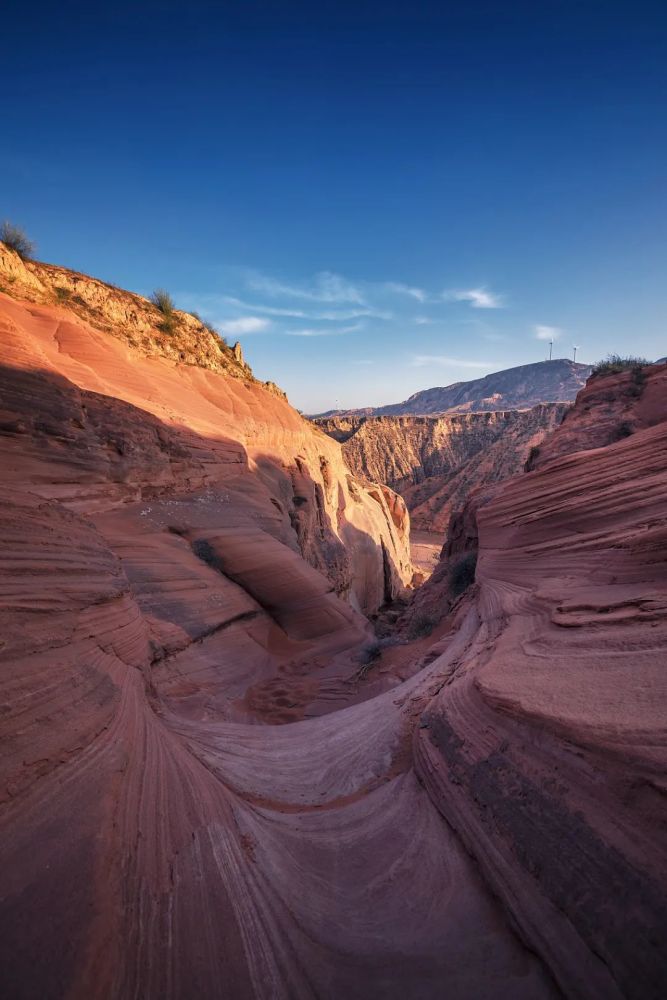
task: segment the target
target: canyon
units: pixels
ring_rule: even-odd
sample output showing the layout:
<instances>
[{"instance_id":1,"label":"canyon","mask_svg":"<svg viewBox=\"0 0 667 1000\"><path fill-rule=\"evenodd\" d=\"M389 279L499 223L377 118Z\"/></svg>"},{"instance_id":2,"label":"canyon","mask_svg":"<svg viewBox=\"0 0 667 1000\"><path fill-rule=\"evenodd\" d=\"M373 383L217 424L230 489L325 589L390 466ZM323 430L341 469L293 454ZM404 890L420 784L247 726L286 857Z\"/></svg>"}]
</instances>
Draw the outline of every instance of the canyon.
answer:
<instances>
[{"instance_id":1,"label":"canyon","mask_svg":"<svg viewBox=\"0 0 667 1000\"><path fill-rule=\"evenodd\" d=\"M478 486L508 478L522 471L531 453L560 422L568 408L567 402L537 404L530 409L414 416L340 416L316 419L315 424L342 444L344 457L351 470L360 478L383 482L401 494L407 505L414 528L444 537L452 512L462 508L471 492Z\"/></svg>"},{"instance_id":2,"label":"canyon","mask_svg":"<svg viewBox=\"0 0 667 1000\"><path fill-rule=\"evenodd\" d=\"M197 317L178 311L171 331L150 301L81 274L21 259L0 244L0 450L3 472L0 494L0 727L4 747L0 779L0 958L5 989L11 998L387 998L657 1000L667 991L667 961L661 935L667 919L667 503L667 364L589 379L576 401L425 418L389 477L384 433L397 442L401 415L350 422L343 444L294 411L277 385L257 381L238 348L228 347ZM427 449L445 440L452 464L466 435L477 440L468 485L423 497L442 525L451 513L446 550L430 580L411 592L410 514L387 480L409 484L418 462L428 482ZM395 609L393 630L382 649L369 619ZM408 627L425 606L438 612L429 635ZM461 462L433 470L441 482L464 474ZM457 582L451 569L470 556L471 578Z\"/></svg>"}]
</instances>

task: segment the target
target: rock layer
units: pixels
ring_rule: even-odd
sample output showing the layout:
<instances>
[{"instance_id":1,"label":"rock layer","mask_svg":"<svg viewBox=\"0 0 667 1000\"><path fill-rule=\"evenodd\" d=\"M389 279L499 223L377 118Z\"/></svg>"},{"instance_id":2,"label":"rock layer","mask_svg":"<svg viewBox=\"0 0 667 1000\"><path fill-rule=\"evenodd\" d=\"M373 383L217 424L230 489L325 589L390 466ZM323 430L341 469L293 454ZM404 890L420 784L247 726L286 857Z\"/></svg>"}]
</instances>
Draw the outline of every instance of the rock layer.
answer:
<instances>
[{"instance_id":1,"label":"rock layer","mask_svg":"<svg viewBox=\"0 0 667 1000\"><path fill-rule=\"evenodd\" d=\"M410 511L413 526L419 530L445 533L453 510L461 508L476 487L501 481L521 472L530 454L561 421L568 408L566 403L540 404L526 411L517 410L433 416L340 417L316 420L316 424L341 443L347 463L357 476L386 483L403 496Z\"/></svg>"},{"instance_id":2,"label":"rock layer","mask_svg":"<svg viewBox=\"0 0 667 1000\"><path fill-rule=\"evenodd\" d=\"M657 998L665 994L667 969L659 932L667 916L667 816L664 778L667 761L667 589L665 477L667 468L667 424L663 398L663 420L625 441L551 461L542 471L521 476L500 488L494 500L478 509L479 553L476 588L459 610L462 626L474 629L474 639L463 657L451 661L452 679L428 708L417 741L419 770L434 800L464 840L488 880L510 908L524 938L545 957L566 997Z\"/></svg>"},{"instance_id":3,"label":"rock layer","mask_svg":"<svg viewBox=\"0 0 667 1000\"><path fill-rule=\"evenodd\" d=\"M660 932L665 920L665 645L667 638L667 413L614 445L555 457L537 471L511 480L478 512L479 572L409 681L392 685L352 677L370 628L354 606L371 608L399 583L408 531L401 500L379 487L360 485L341 465L339 446L305 422L280 398L252 381L133 352L123 341L53 309L1 298L5 349L0 440L5 477L0 495L0 715L4 750L0 767L0 958L5 992L13 998L73 1000L362 997L547 1000L557 997L662 998L667 982Z\"/></svg>"}]
</instances>

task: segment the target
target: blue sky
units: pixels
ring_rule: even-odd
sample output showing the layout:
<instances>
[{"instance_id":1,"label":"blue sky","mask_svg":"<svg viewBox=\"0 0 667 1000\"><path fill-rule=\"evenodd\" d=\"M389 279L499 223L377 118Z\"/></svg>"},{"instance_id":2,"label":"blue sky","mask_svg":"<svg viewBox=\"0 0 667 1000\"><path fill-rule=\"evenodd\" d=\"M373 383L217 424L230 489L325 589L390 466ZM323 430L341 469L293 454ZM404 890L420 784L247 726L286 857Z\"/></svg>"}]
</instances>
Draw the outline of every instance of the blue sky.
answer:
<instances>
[{"instance_id":1,"label":"blue sky","mask_svg":"<svg viewBox=\"0 0 667 1000\"><path fill-rule=\"evenodd\" d=\"M143 3L94 12L89 4L20 4L10 0L3 8L3 81L0 90L0 215L23 225L38 244L39 256L145 293L164 285L183 308L196 308L241 343L258 376L282 384L294 404L307 411L397 401L420 389L543 358L554 330L554 356L567 356L577 343L581 361L615 351L656 357L667 353L667 7L661 2L582 1L415 3Z\"/></svg>"}]
</instances>

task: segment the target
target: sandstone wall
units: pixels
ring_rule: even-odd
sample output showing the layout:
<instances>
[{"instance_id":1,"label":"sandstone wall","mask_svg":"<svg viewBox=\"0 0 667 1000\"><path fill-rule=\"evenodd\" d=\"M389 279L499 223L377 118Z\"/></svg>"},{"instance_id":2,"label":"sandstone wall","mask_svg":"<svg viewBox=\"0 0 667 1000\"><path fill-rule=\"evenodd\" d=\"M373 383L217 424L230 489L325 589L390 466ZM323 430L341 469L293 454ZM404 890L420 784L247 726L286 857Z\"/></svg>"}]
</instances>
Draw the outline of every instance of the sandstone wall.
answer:
<instances>
[{"instance_id":1,"label":"sandstone wall","mask_svg":"<svg viewBox=\"0 0 667 1000\"><path fill-rule=\"evenodd\" d=\"M462 507L468 496L476 487L509 478L522 470L530 453L561 421L568 408L568 403L540 404L530 409L434 416L358 417L341 417L316 420L317 425L341 442L346 460L356 475L386 483L406 499L414 528L445 533L452 510Z\"/></svg>"}]
</instances>

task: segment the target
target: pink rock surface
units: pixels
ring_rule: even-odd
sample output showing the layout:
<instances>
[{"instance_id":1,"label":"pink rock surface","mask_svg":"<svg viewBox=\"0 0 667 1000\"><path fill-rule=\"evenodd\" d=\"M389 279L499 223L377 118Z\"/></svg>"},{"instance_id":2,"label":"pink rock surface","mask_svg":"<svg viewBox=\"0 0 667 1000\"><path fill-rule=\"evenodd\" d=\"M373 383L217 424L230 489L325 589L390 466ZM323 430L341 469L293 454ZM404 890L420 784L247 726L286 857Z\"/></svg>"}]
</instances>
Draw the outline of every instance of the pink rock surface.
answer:
<instances>
[{"instance_id":1,"label":"pink rock surface","mask_svg":"<svg viewBox=\"0 0 667 1000\"><path fill-rule=\"evenodd\" d=\"M478 580L439 632L422 669L402 684L385 677L370 692L355 682L356 658L371 632L359 609L374 609L404 578L409 531L401 502L380 488L358 485L341 463L339 446L312 429L281 397L251 381L132 352L125 343L43 304L20 304L0 295L5 363L1 383L0 452L5 474L0 495L0 958L4 991L13 998L365 998L650 998L664 995L667 976L659 931L664 924L667 571L667 421L662 417L618 444L559 457L505 485L477 515L480 551Z\"/></svg>"},{"instance_id":2,"label":"pink rock surface","mask_svg":"<svg viewBox=\"0 0 667 1000\"><path fill-rule=\"evenodd\" d=\"M418 739L419 771L435 801L464 840L491 886L506 902L523 936L547 961L566 997L658 997L665 995L667 968L660 935L667 916L667 820L665 775L667 762L667 420L662 421L615 444L552 460L542 470L510 481L477 515L480 551L475 588L460 612L475 633L466 654L452 663L452 679L428 708Z\"/></svg>"}]
</instances>

